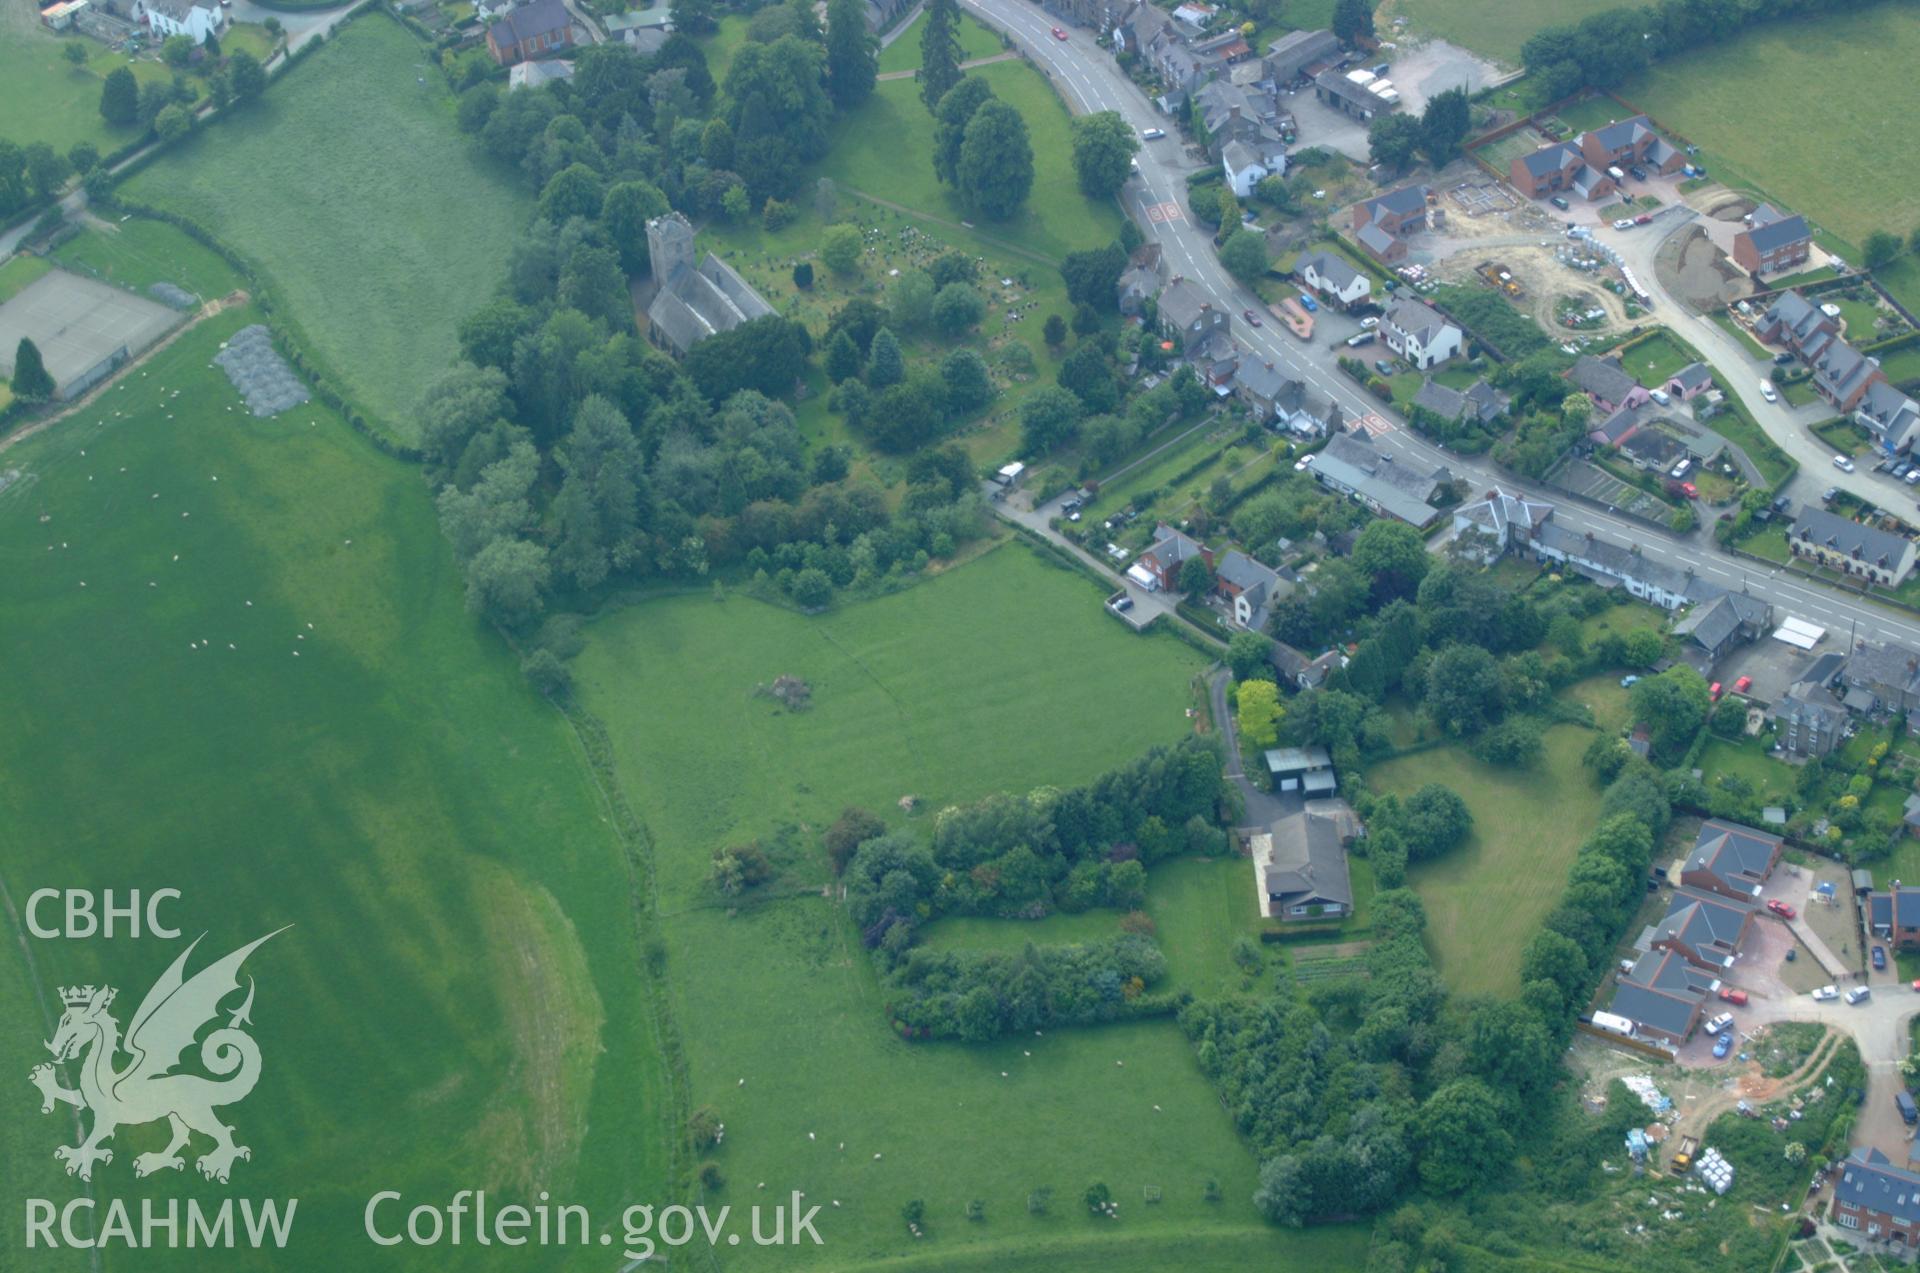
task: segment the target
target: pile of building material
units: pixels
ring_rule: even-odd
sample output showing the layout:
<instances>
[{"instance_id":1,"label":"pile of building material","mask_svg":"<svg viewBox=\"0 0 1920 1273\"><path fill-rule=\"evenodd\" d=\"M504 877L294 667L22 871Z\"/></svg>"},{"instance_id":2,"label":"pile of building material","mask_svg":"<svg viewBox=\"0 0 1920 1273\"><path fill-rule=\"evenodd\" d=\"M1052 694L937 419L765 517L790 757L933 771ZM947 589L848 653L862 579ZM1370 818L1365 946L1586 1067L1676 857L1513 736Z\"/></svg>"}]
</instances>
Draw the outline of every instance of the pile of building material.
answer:
<instances>
[{"instance_id":1,"label":"pile of building material","mask_svg":"<svg viewBox=\"0 0 1920 1273\"><path fill-rule=\"evenodd\" d=\"M260 419L273 416L309 400L309 392L274 349L269 329L261 324L253 324L234 334L214 359L244 398L251 413Z\"/></svg>"},{"instance_id":2,"label":"pile of building material","mask_svg":"<svg viewBox=\"0 0 1920 1273\"><path fill-rule=\"evenodd\" d=\"M1725 1195L1733 1184L1734 1168L1716 1149L1709 1147L1700 1156L1696 1169L1705 1184L1718 1195Z\"/></svg>"},{"instance_id":3,"label":"pile of building material","mask_svg":"<svg viewBox=\"0 0 1920 1273\"><path fill-rule=\"evenodd\" d=\"M1622 1076L1621 1082L1643 1102L1652 1111L1657 1114L1664 1113L1672 1109L1672 1101L1653 1084L1650 1074Z\"/></svg>"}]
</instances>

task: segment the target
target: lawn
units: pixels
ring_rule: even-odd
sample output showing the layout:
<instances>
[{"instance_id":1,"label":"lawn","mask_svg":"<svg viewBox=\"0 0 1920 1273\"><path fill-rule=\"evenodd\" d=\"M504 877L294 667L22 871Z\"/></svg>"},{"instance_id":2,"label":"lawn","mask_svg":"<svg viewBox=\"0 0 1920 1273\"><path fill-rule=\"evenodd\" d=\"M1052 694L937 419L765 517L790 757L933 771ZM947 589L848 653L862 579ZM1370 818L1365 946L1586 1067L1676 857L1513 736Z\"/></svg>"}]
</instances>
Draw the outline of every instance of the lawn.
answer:
<instances>
[{"instance_id":1,"label":"lawn","mask_svg":"<svg viewBox=\"0 0 1920 1273\"><path fill-rule=\"evenodd\" d=\"M1408 0L1394 10L1412 19L1410 34L1439 36L1504 63L1519 67L1519 52L1525 41L1539 30L1550 25L1575 24L1592 15L1618 7L1614 0L1554 0L1516 5L1507 0ZM1288 10L1289 21L1296 20L1292 9Z\"/></svg>"},{"instance_id":2,"label":"lawn","mask_svg":"<svg viewBox=\"0 0 1920 1273\"><path fill-rule=\"evenodd\" d=\"M381 429L406 442L417 434L411 414L421 389L454 360L457 322L492 295L507 248L527 220L531 201L510 172L494 167L454 128L452 95L441 77L418 73L427 51L395 22L372 16L353 22L292 70L258 104L199 134L125 183L130 198L184 213L251 261L282 301L278 314L295 320L333 380Z\"/></svg>"},{"instance_id":3,"label":"lawn","mask_svg":"<svg viewBox=\"0 0 1920 1273\"><path fill-rule=\"evenodd\" d=\"M1630 717L1630 691L1620 686L1621 676L1610 672L1586 678L1567 687L1568 696L1587 706L1592 713L1597 727L1604 732L1616 733L1625 727Z\"/></svg>"},{"instance_id":4,"label":"lawn","mask_svg":"<svg viewBox=\"0 0 1920 1273\"><path fill-rule=\"evenodd\" d=\"M165 82L172 72L154 57L132 59L91 39L80 39L90 56L84 67L74 68L62 54L66 40L43 28L26 5L12 5L0 18L0 122L0 135L20 146L44 141L63 153L76 143L90 142L104 154L137 139L138 127L110 127L98 112L104 77L118 66L131 66L140 82Z\"/></svg>"},{"instance_id":5,"label":"lawn","mask_svg":"<svg viewBox=\"0 0 1920 1273\"><path fill-rule=\"evenodd\" d=\"M1708 741L1699 762L1703 780L1709 784L1722 775L1734 776L1746 781L1767 802L1783 800L1794 792L1798 770L1768 754L1766 745L1761 739L1749 738L1731 741L1715 737Z\"/></svg>"},{"instance_id":6,"label":"lawn","mask_svg":"<svg viewBox=\"0 0 1920 1273\"><path fill-rule=\"evenodd\" d=\"M180 889L170 918L190 937L206 932L194 968L288 923L244 968L258 985L250 1020L266 1065L254 1098L222 1111L253 1151L225 1189L188 1175L134 1183L131 1157L164 1141L164 1127L124 1128L91 1193L300 1198L294 1245L271 1266L293 1271L372 1267L360 1211L377 1188L442 1199L481 1186L525 1202L536 1184L600 1210L665 1194L669 1106L643 1000L627 862L565 721L527 688L503 643L465 611L462 583L416 470L378 454L335 415L313 406L256 422L210 360L223 340L261 315L243 306L198 326L87 410L5 455L29 475L0 496L0 656L10 727L0 738L0 806L7 809L6 884L23 905L27 887ZM42 1008L59 984L114 984L123 1026L184 940L26 941L10 908L0 923L0 1008L17 1026L0 1041L0 1067L24 1077L52 1030ZM0 1191L63 1201L90 1191L61 1174L51 1152L74 1128L17 1100L0 1109ZM110 1258L107 1268L205 1270L205 1254L184 1249ZM45 1253L34 1269L87 1269L86 1254ZM21 1246L16 1210L0 1221L0 1245Z\"/></svg>"},{"instance_id":7,"label":"lawn","mask_svg":"<svg viewBox=\"0 0 1920 1273\"><path fill-rule=\"evenodd\" d=\"M1858 263L1857 246L1872 230L1886 228L1901 233L1920 221L1920 138L1910 130L1887 131L1884 85L1899 81L1920 58L1920 13L1905 5L1887 4L1805 20L1771 23L1717 46L1661 62L1619 91L1625 98L1703 148L1705 166L1719 179L1765 192L1840 240L1843 254ZM1819 91L1753 92L1761 85L1820 85Z\"/></svg>"},{"instance_id":8,"label":"lawn","mask_svg":"<svg viewBox=\"0 0 1920 1273\"><path fill-rule=\"evenodd\" d=\"M1920 257L1908 252L1899 257L1891 264L1875 271L1873 277L1889 293L1911 311L1920 312Z\"/></svg>"},{"instance_id":9,"label":"lawn","mask_svg":"<svg viewBox=\"0 0 1920 1273\"><path fill-rule=\"evenodd\" d=\"M879 53L879 71L883 74L917 70L921 64L921 40L926 19L923 10L894 41ZM999 34L970 16L963 14L959 29L963 61L992 56L1005 51Z\"/></svg>"},{"instance_id":10,"label":"lawn","mask_svg":"<svg viewBox=\"0 0 1920 1273\"><path fill-rule=\"evenodd\" d=\"M972 1257L999 1268L1009 1245L1097 1240L1075 1200L1093 1179L1106 1180L1128 1211L1128 1233L1154 1243L1186 1233L1212 1252L1199 1267L1229 1268L1232 1256L1359 1266L1363 1242L1277 1233L1245 1249L1254 1165L1171 1021L1062 1032L979 1047L903 1043L885 1024L882 988L843 913L810 887L826 870L813 861L796 868L804 895L728 910L705 884L711 851L795 819L818 827L853 802L924 832L933 810L996 790L1077 783L1189 729L1190 680L1206 660L1171 638L1134 636L1099 611L1097 590L1010 542L974 561L894 595L809 618L736 596L718 602L707 592L634 605L594 622L576 668L583 705L608 725L619 783L654 835L673 998L686 1035L695 1102L711 1104L727 1123L728 1201L753 1201L757 1182L843 1203L824 1214L822 1253L740 1251L740 1267L784 1267L809 1259L845 1268L914 1250L898 1212L907 1199L924 1198L941 1268ZM1115 925L1111 912L1025 924L951 920L933 928L940 944L1022 943L1029 932L1083 939ZM1229 880L1182 879L1207 863L1157 868L1154 909L1171 888L1176 910L1200 916ZM785 673L810 682L813 706L799 715L776 710L752 688ZM1027 1193L1045 1185L1057 1193L1052 1216L1028 1216ZM1227 1201L1210 1207L1199 1196L1206 1178L1220 1180ZM969 1225L960 1212L976 1196L986 1203L987 1221ZM1137 1205L1146 1185L1165 1189L1161 1205ZM906 819L898 800L916 794L924 812ZM1170 936L1186 949L1185 924L1168 918Z\"/></svg>"},{"instance_id":11,"label":"lawn","mask_svg":"<svg viewBox=\"0 0 1920 1273\"><path fill-rule=\"evenodd\" d=\"M1682 368L1698 360L1697 356L1669 334L1663 331L1634 346L1623 355L1623 365L1642 385L1658 388Z\"/></svg>"},{"instance_id":12,"label":"lawn","mask_svg":"<svg viewBox=\"0 0 1920 1273\"><path fill-rule=\"evenodd\" d=\"M54 256L63 267L143 293L154 283L169 282L210 300L245 286L245 280L223 258L173 225L152 219L135 217L115 223L112 229L89 228L56 249Z\"/></svg>"},{"instance_id":13,"label":"lawn","mask_svg":"<svg viewBox=\"0 0 1920 1273\"><path fill-rule=\"evenodd\" d=\"M1429 918L1428 937L1438 967L1455 993L1511 994L1517 991L1520 951L1564 893L1567 869L1598 815L1601 793L1580 761L1593 733L1577 726L1557 725L1547 731L1544 757L1532 771L1502 769L1483 763L1459 746L1438 748L1378 765L1367 775L1375 789L1405 794L1433 781L1457 791L1472 811L1475 828L1467 843L1439 861L1414 866L1408 881L1421 897Z\"/></svg>"}]
</instances>

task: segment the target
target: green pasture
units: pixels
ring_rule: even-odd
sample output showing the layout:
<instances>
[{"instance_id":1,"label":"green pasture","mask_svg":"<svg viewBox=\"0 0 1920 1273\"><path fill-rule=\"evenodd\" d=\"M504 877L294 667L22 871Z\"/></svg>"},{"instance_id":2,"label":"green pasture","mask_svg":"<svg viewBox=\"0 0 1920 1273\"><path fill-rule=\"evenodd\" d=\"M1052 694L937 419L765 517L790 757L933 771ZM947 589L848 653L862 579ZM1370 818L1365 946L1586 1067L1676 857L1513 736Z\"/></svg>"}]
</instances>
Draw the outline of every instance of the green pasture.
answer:
<instances>
[{"instance_id":1,"label":"green pasture","mask_svg":"<svg viewBox=\"0 0 1920 1273\"><path fill-rule=\"evenodd\" d=\"M1615 0L1535 0L1520 6L1505 0L1407 0L1394 10L1410 18L1412 33L1440 37L1506 64L1518 67L1521 45L1540 29L1554 25L1575 24L1592 15L1617 7Z\"/></svg>"},{"instance_id":2,"label":"green pasture","mask_svg":"<svg viewBox=\"0 0 1920 1273\"><path fill-rule=\"evenodd\" d=\"M380 1188L438 1200L481 1186L523 1203L540 1187L604 1210L666 1193L669 1101L644 1001L628 863L566 722L526 686L503 643L465 611L461 581L417 471L381 456L331 412L311 406L255 421L211 361L221 342L261 315L243 306L193 329L83 411L4 455L24 476L0 496L0 677L10 727L0 735L0 806L8 810L0 882L17 905L38 887L181 890L171 918L190 936L206 933L194 969L287 924L245 967L258 986L250 1020L265 1063L253 1097L221 1111L253 1154L223 1187L188 1171L134 1183L132 1157L165 1142L165 1124L123 1128L91 1188L97 1197L299 1198L294 1244L269 1265L284 1270L495 1268L477 1248L385 1251L367 1243L360 1210ZM155 939L28 941L11 910L0 921L0 1006L15 1025L0 1042L0 1068L22 1080L45 1053L60 984L113 984L122 1026L185 943ZM88 1188L61 1174L51 1154L75 1129L22 1098L0 1109L0 1191L64 1202ZM200 1250L105 1252L105 1269L195 1270L211 1267ZM34 1269L88 1269L85 1254L35 1251ZM23 1250L20 1208L0 1213L0 1249ZM579 1268L552 1251L521 1254L520 1269Z\"/></svg>"},{"instance_id":3,"label":"green pasture","mask_svg":"<svg viewBox=\"0 0 1920 1273\"><path fill-rule=\"evenodd\" d=\"M441 76L420 73L430 53L396 23L372 17L353 22L292 70L258 103L201 132L134 176L124 187L130 198L185 214L252 262L338 386L381 428L404 442L416 436L411 412L422 388L454 360L457 322L493 294L507 248L528 219L531 200L510 172L492 165L454 127L452 95Z\"/></svg>"},{"instance_id":4,"label":"green pasture","mask_svg":"<svg viewBox=\"0 0 1920 1273\"><path fill-rule=\"evenodd\" d=\"M54 256L62 266L143 293L154 283L171 282L209 301L245 286L245 280L222 257L168 222L135 217L111 223L112 229L88 228L55 250Z\"/></svg>"}]
</instances>

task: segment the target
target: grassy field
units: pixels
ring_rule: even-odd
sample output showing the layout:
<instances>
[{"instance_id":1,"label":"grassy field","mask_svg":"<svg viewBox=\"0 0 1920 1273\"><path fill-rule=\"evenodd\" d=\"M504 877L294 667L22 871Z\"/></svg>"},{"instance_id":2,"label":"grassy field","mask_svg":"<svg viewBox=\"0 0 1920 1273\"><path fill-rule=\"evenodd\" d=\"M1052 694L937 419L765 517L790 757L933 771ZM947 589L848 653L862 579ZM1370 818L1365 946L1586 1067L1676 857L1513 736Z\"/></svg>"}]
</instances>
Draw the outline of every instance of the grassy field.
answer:
<instances>
[{"instance_id":1,"label":"grassy field","mask_svg":"<svg viewBox=\"0 0 1920 1273\"><path fill-rule=\"evenodd\" d=\"M1920 313L1920 257L1910 253L1902 256L1893 263L1874 272L1874 278L1892 295L1911 311Z\"/></svg>"},{"instance_id":2,"label":"grassy field","mask_svg":"<svg viewBox=\"0 0 1920 1273\"><path fill-rule=\"evenodd\" d=\"M1835 236L1848 259L1859 262L1857 246L1872 230L1885 228L1903 234L1920 220L1920 138L1909 132L1886 134L1884 88L1920 59L1920 14L1908 6L1888 4L1801 21L1772 23L1726 43L1662 63L1620 90L1620 95L1703 149L1705 164L1716 178L1764 191ZM1753 92L1760 85L1821 85L1818 92Z\"/></svg>"},{"instance_id":3,"label":"grassy field","mask_svg":"<svg viewBox=\"0 0 1920 1273\"><path fill-rule=\"evenodd\" d=\"M1529 37L1549 25L1577 23L1587 17L1619 6L1612 0L1553 0L1517 5L1501 0L1403 0L1390 11L1410 17L1412 34L1439 36L1504 63L1518 67L1520 48ZM1298 21L1293 9L1288 10L1288 21ZM1382 17L1382 36L1387 28Z\"/></svg>"},{"instance_id":4,"label":"grassy field","mask_svg":"<svg viewBox=\"0 0 1920 1273\"><path fill-rule=\"evenodd\" d=\"M296 1242L274 1269L423 1268L421 1257L373 1250L360 1227L365 1198L382 1187L439 1199L481 1184L524 1201L536 1186L603 1208L664 1194L667 1097L643 1001L627 864L565 722L525 686L507 649L464 610L461 582L416 471L379 455L332 413L313 407L255 422L210 360L222 341L260 314L243 306L198 326L87 411L6 454L27 476L0 496L0 662L11 728L0 735L0 799L9 825L0 878L20 903L32 887L181 889L174 917L187 934L209 933L195 967L286 923L294 925L248 960L259 989L251 1020L266 1066L254 1098L223 1112L253 1151L226 1189L189 1173L133 1184L132 1154L161 1145L165 1126L123 1129L93 1186L100 1195L299 1197ZM57 984L115 984L122 1025L184 943L155 940L30 941L0 918L0 1007L17 1026L0 1041L0 1068L23 1077L51 1031L44 1009ZM63 1201L83 1192L51 1158L73 1125L17 1100L0 1109L0 1190ZM207 1269L200 1251L151 1251L106 1260L106 1268ZM86 1269L85 1255L35 1254L35 1269ZM0 1215L0 1247L20 1249L19 1210ZM434 1267L485 1267L471 1249L433 1257ZM558 1269L565 1256L551 1250L516 1267Z\"/></svg>"},{"instance_id":5,"label":"grassy field","mask_svg":"<svg viewBox=\"0 0 1920 1273\"><path fill-rule=\"evenodd\" d=\"M797 819L818 827L853 802L900 821L899 797L921 797L917 828L939 807L996 790L1078 782L1189 729L1190 680L1204 659L1170 638L1137 638L1099 613L1096 591L1012 543L906 592L808 618L748 600L687 596L647 603L596 621L576 666L582 702L609 726L620 783L656 838L670 982L688 1041L694 1096L726 1119L727 1201L794 1188L842 1204L823 1214L821 1253L740 1251L730 1266L850 1266L911 1255L942 1266L1016 1267L1034 1251L1101 1242L1075 1199L1096 1178L1121 1198L1130 1241L1199 1243L1201 1267L1225 1268L1251 1255L1279 1267L1357 1268L1363 1255L1352 1234L1250 1234L1253 1164L1171 1022L1155 1021L970 1047L904 1043L886 1027L880 984L842 913L814 890L825 864L801 864L795 897L729 910L704 884L711 850ZM975 945L1095 936L1116 926L1111 912L1025 924L948 920L932 930L938 945ZM1230 864L1183 863L1157 870L1153 902L1198 915L1231 884ZM801 715L776 711L751 689L785 672L810 681L814 705ZM915 1247L898 1213L914 1197L926 1200L931 1245ZM1043 1185L1057 1193L1051 1216L1029 1216L1025 1197ZM1211 1206L1200 1199L1205 1179L1219 1180L1227 1201ZM970 1198L986 1202L984 1224L961 1217ZM1165 1190L1161 1205L1140 1205L1148 1185Z\"/></svg>"},{"instance_id":6,"label":"grassy field","mask_svg":"<svg viewBox=\"0 0 1920 1273\"><path fill-rule=\"evenodd\" d=\"M116 223L112 230L89 228L57 249L54 255L62 266L142 293L155 282L169 282L210 300L245 286L245 281L222 257L166 222L137 217Z\"/></svg>"},{"instance_id":7,"label":"grassy field","mask_svg":"<svg viewBox=\"0 0 1920 1273\"><path fill-rule=\"evenodd\" d=\"M439 76L420 77L419 66L429 53L397 24L374 16L354 22L287 74L259 104L200 134L129 180L129 197L184 213L253 262L291 312L334 380L378 425L404 441L416 435L410 412L420 392L455 356L457 322L492 293L506 248L527 220L531 201L504 170L491 167L453 126L453 97Z\"/></svg>"},{"instance_id":8,"label":"grassy field","mask_svg":"<svg viewBox=\"0 0 1920 1273\"><path fill-rule=\"evenodd\" d=\"M1666 333L1662 332L1632 347L1623 357L1623 366L1640 384L1656 389L1682 368L1697 360L1693 353Z\"/></svg>"},{"instance_id":9,"label":"grassy field","mask_svg":"<svg viewBox=\"0 0 1920 1273\"><path fill-rule=\"evenodd\" d=\"M88 141L105 153L137 139L138 127L109 127L98 111L104 77L118 66L131 66L140 82L165 82L172 72L154 57L132 59L88 38L80 41L90 54L84 66L76 68L67 62L62 52L65 41L39 24L34 10L24 5L10 5L0 17L0 137L19 145L45 141L63 153L74 144Z\"/></svg>"},{"instance_id":10,"label":"grassy field","mask_svg":"<svg viewBox=\"0 0 1920 1273\"><path fill-rule=\"evenodd\" d=\"M926 19L923 11L891 44L879 53L879 72L883 74L917 70L922 61L920 44ZM963 14L959 32L963 60L971 60L995 55L1004 51L1000 36L972 17Z\"/></svg>"},{"instance_id":11,"label":"grassy field","mask_svg":"<svg viewBox=\"0 0 1920 1273\"><path fill-rule=\"evenodd\" d=\"M1518 990L1519 952L1564 892L1567 869L1598 814L1600 794L1580 760L1593 734L1577 726L1559 725L1547 731L1544 756L1535 771L1517 771L1489 766L1455 745L1387 762L1369 773L1376 789L1407 794L1426 782L1438 782L1461 794L1473 814L1475 828L1467 844L1442 859L1410 869L1409 882L1421 896L1429 917L1429 937L1437 965L1455 992L1510 994ZM1555 811L1550 819L1541 818L1543 808Z\"/></svg>"},{"instance_id":12,"label":"grassy field","mask_svg":"<svg viewBox=\"0 0 1920 1273\"><path fill-rule=\"evenodd\" d=\"M0 265L0 303L8 300L53 269L52 262L42 257L14 255Z\"/></svg>"},{"instance_id":13,"label":"grassy field","mask_svg":"<svg viewBox=\"0 0 1920 1273\"><path fill-rule=\"evenodd\" d=\"M1699 761L1703 779L1710 784L1721 775L1736 776L1751 785L1756 795L1766 800L1784 799L1794 793L1798 770L1768 754L1764 743L1758 739L1725 740L1716 737L1707 742Z\"/></svg>"}]
</instances>

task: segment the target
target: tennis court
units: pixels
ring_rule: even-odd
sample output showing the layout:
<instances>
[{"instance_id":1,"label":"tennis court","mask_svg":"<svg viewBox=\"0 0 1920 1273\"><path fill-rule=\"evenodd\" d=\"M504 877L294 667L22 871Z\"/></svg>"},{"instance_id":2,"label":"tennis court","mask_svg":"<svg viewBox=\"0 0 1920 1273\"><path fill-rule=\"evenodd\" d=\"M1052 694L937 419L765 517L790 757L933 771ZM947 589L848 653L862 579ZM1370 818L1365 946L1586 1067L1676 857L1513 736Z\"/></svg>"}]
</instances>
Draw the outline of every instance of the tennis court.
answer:
<instances>
[{"instance_id":1,"label":"tennis court","mask_svg":"<svg viewBox=\"0 0 1920 1273\"><path fill-rule=\"evenodd\" d=\"M33 340L56 387L56 396L65 399L83 392L115 367L142 352L185 316L170 308L99 281L56 269L41 277L0 306L0 372L11 376L15 351L22 337Z\"/></svg>"}]
</instances>

